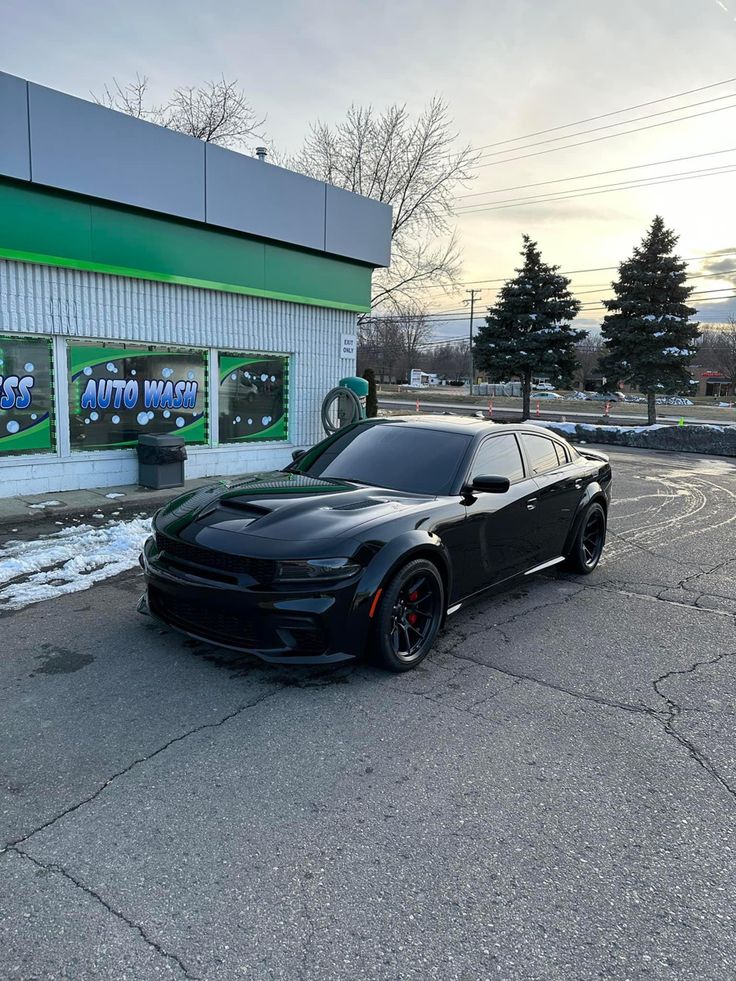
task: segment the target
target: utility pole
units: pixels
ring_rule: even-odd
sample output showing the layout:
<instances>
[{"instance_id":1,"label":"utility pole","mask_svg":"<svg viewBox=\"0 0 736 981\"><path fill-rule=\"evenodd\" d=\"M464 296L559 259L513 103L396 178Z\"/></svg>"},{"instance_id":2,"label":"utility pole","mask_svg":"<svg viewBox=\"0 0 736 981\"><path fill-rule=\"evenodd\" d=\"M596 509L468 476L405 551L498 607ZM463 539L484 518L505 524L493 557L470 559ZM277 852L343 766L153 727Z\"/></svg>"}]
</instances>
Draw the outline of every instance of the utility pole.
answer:
<instances>
[{"instance_id":1,"label":"utility pole","mask_svg":"<svg viewBox=\"0 0 736 981\"><path fill-rule=\"evenodd\" d=\"M470 304L469 346L469 393L472 397L473 391L473 379L474 371L473 348L474 305L476 297L480 297L482 291L477 289L471 289L464 291L470 295L470 300L465 302Z\"/></svg>"}]
</instances>

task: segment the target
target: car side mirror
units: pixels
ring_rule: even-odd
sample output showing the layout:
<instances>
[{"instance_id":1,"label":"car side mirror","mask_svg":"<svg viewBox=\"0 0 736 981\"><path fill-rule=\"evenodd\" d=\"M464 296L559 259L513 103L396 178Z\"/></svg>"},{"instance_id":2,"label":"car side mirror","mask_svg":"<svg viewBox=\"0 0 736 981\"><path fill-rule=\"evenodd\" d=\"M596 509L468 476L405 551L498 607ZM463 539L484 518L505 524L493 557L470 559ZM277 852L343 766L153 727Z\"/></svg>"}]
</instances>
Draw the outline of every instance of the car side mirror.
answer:
<instances>
[{"instance_id":1,"label":"car side mirror","mask_svg":"<svg viewBox=\"0 0 736 981\"><path fill-rule=\"evenodd\" d=\"M507 477L487 475L479 475L474 478L470 488L473 492L496 493L507 493L510 487L510 481Z\"/></svg>"},{"instance_id":2,"label":"car side mirror","mask_svg":"<svg viewBox=\"0 0 736 981\"><path fill-rule=\"evenodd\" d=\"M304 449L297 449L292 452L292 462L296 463L300 459L305 456L308 451Z\"/></svg>"}]
</instances>

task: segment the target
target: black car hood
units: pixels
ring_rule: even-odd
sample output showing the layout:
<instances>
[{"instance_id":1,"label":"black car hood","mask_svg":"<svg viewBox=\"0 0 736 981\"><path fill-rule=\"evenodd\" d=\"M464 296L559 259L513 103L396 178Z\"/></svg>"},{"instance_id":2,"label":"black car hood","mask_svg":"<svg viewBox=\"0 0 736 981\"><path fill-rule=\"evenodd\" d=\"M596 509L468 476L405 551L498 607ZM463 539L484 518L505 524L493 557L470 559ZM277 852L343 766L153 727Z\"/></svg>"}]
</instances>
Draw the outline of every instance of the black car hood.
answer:
<instances>
[{"instance_id":1,"label":"black car hood","mask_svg":"<svg viewBox=\"0 0 736 981\"><path fill-rule=\"evenodd\" d=\"M288 472L256 473L232 483L221 482L178 498L157 514L155 524L157 530L204 547L244 555L282 557L339 553L339 545L349 543L359 529L364 534L367 526L402 516L410 509L419 513L436 503L433 498L339 481L324 480Z\"/></svg>"}]
</instances>

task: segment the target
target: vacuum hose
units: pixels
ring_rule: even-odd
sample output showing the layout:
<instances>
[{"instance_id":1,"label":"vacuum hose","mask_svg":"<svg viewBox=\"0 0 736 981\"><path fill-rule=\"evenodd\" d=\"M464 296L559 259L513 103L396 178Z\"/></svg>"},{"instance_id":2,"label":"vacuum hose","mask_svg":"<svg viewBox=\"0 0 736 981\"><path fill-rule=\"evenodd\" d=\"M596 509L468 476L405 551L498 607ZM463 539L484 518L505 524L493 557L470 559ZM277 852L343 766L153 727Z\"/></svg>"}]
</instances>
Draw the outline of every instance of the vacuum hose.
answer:
<instances>
[{"instance_id":1,"label":"vacuum hose","mask_svg":"<svg viewBox=\"0 0 736 981\"><path fill-rule=\"evenodd\" d=\"M339 429L358 421L364 416L363 405L359 396L347 387L338 386L329 391L322 402L321 419L323 427L327 435L331 435Z\"/></svg>"}]
</instances>

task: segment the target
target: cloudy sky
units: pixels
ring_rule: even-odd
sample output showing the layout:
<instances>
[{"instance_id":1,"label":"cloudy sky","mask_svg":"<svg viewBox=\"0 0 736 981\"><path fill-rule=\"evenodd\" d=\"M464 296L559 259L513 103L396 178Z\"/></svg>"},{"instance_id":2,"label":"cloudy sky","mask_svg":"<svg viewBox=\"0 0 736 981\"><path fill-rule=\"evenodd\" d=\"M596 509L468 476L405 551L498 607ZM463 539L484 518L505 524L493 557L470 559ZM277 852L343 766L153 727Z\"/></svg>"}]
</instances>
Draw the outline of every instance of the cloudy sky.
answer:
<instances>
[{"instance_id":1,"label":"cloudy sky","mask_svg":"<svg viewBox=\"0 0 736 981\"><path fill-rule=\"evenodd\" d=\"M656 212L680 233L680 253L690 260L701 297L696 301L702 321L718 321L736 310L736 208L736 0L404 0L361 2L354 0L210 0L209 4L187 0L129 0L123 5L84 0L2 0L1 69L83 97L100 91L106 81L148 74L155 94L163 98L172 87L224 75L239 80L258 112L266 115L268 136L284 153L296 150L311 120L338 121L350 102L381 106L400 101L416 112L436 93L445 97L461 140L486 149L474 181L456 206L487 210L457 211L457 227L464 253L463 280L484 289L481 303L493 300L495 281L512 273L524 231L538 240L546 258L572 275L591 324L597 322L596 304L608 291L612 266L629 253ZM527 135L696 89L701 91L538 136ZM584 195L582 191L624 181L657 180L667 176L679 178L663 184ZM462 293L450 298L437 289L426 293L431 311L459 310ZM552 193L564 198L521 204L518 199ZM450 322L441 330L449 336L461 330ZM635 128L636 133L597 140ZM595 139L567 150L559 146Z\"/></svg>"}]
</instances>

